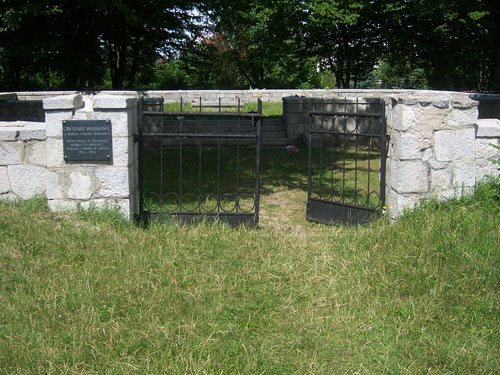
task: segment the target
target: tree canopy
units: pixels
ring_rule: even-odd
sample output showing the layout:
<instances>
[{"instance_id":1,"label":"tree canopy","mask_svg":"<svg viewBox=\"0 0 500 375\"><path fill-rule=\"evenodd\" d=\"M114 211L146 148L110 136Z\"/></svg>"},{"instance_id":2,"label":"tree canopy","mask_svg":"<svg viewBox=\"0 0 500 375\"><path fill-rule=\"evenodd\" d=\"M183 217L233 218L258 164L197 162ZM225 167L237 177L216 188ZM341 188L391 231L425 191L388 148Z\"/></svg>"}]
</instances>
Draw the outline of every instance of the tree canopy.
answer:
<instances>
[{"instance_id":1,"label":"tree canopy","mask_svg":"<svg viewBox=\"0 0 500 375\"><path fill-rule=\"evenodd\" d=\"M406 87L425 87L462 90L500 90L500 5L497 0L258 0L239 1L215 0L208 1L134 0L3 0L0 15L0 89L17 90L21 89L182 88L256 88L359 87L366 79L393 82Z\"/></svg>"}]
</instances>

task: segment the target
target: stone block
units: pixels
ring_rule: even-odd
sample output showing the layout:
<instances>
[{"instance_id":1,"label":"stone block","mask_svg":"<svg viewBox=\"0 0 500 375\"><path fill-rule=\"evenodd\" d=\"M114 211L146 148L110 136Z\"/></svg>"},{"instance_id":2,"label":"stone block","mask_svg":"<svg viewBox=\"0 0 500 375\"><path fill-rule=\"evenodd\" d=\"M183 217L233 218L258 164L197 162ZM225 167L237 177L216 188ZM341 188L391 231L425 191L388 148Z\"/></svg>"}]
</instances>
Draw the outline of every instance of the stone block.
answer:
<instances>
[{"instance_id":1,"label":"stone block","mask_svg":"<svg viewBox=\"0 0 500 375\"><path fill-rule=\"evenodd\" d=\"M477 137L500 138L500 119L480 119L476 121L476 137Z\"/></svg>"},{"instance_id":2,"label":"stone block","mask_svg":"<svg viewBox=\"0 0 500 375\"><path fill-rule=\"evenodd\" d=\"M24 143L19 141L15 142L0 142L0 165L8 165L21 164L23 163L24 149Z\"/></svg>"},{"instance_id":3,"label":"stone block","mask_svg":"<svg viewBox=\"0 0 500 375\"><path fill-rule=\"evenodd\" d=\"M453 170L453 187L460 189L464 187L474 187L476 183L476 167L474 162L469 163L455 163Z\"/></svg>"},{"instance_id":4,"label":"stone block","mask_svg":"<svg viewBox=\"0 0 500 375\"><path fill-rule=\"evenodd\" d=\"M45 180L46 192L47 197L49 200L56 199L64 199L63 186L63 182L62 184L63 179L61 174L55 171L47 170L45 175L46 181Z\"/></svg>"},{"instance_id":5,"label":"stone block","mask_svg":"<svg viewBox=\"0 0 500 375\"><path fill-rule=\"evenodd\" d=\"M403 104L404 105L397 105L393 111L392 118L392 124L394 129L400 131L406 131L411 128L415 126L416 120L416 116L413 108Z\"/></svg>"},{"instance_id":6,"label":"stone block","mask_svg":"<svg viewBox=\"0 0 500 375\"><path fill-rule=\"evenodd\" d=\"M286 122L288 125L297 124L298 122L298 114L296 113L287 113L285 117Z\"/></svg>"},{"instance_id":7,"label":"stone block","mask_svg":"<svg viewBox=\"0 0 500 375\"><path fill-rule=\"evenodd\" d=\"M434 192L439 192L445 190L452 189L452 171L446 167L445 169L431 170L431 190Z\"/></svg>"},{"instance_id":8,"label":"stone block","mask_svg":"<svg viewBox=\"0 0 500 375\"><path fill-rule=\"evenodd\" d=\"M136 101L136 99L129 96L113 95L103 94L99 94L94 97L93 104L93 109L124 109L132 107Z\"/></svg>"},{"instance_id":9,"label":"stone block","mask_svg":"<svg viewBox=\"0 0 500 375\"><path fill-rule=\"evenodd\" d=\"M492 161L483 160L484 164L477 164L476 167L476 182L479 182L484 180L490 177L500 177L500 169L498 165L491 162Z\"/></svg>"},{"instance_id":10,"label":"stone block","mask_svg":"<svg viewBox=\"0 0 500 375\"><path fill-rule=\"evenodd\" d=\"M401 216L404 212L406 210L412 209L416 207L421 198L419 195L411 194L403 195L392 189L388 189L387 194L387 200L386 205L388 208L387 213L392 220L394 220Z\"/></svg>"},{"instance_id":11,"label":"stone block","mask_svg":"<svg viewBox=\"0 0 500 375\"><path fill-rule=\"evenodd\" d=\"M407 194L408 193L420 193L427 192L429 184L428 179L428 168L421 160L400 161L393 158L388 164L390 171L387 175L391 177L385 182L399 193Z\"/></svg>"},{"instance_id":12,"label":"stone block","mask_svg":"<svg viewBox=\"0 0 500 375\"><path fill-rule=\"evenodd\" d=\"M132 136L134 114L130 111L104 110L102 111L98 111L93 114L94 119L99 120L107 120L111 121L112 127L112 137L125 137Z\"/></svg>"},{"instance_id":13,"label":"stone block","mask_svg":"<svg viewBox=\"0 0 500 375\"><path fill-rule=\"evenodd\" d=\"M24 140L46 140L46 127L45 123L29 123L19 129L19 139Z\"/></svg>"},{"instance_id":14,"label":"stone block","mask_svg":"<svg viewBox=\"0 0 500 375\"><path fill-rule=\"evenodd\" d=\"M46 169L38 166L20 165L7 166L8 175L10 182L12 192L23 199L27 199L31 198L37 194L42 194L46 192L45 179Z\"/></svg>"},{"instance_id":15,"label":"stone block","mask_svg":"<svg viewBox=\"0 0 500 375\"><path fill-rule=\"evenodd\" d=\"M90 175L89 171L74 171L69 174L70 185L67 191L67 197L71 199L86 200L90 199L94 192L94 184L92 180L92 176Z\"/></svg>"},{"instance_id":16,"label":"stone block","mask_svg":"<svg viewBox=\"0 0 500 375\"><path fill-rule=\"evenodd\" d=\"M7 167L0 167L0 194L4 194L10 192L10 184L8 175L7 171Z\"/></svg>"},{"instance_id":17,"label":"stone block","mask_svg":"<svg viewBox=\"0 0 500 375\"><path fill-rule=\"evenodd\" d=\"M293 123L295 124L288 124L287 127L287 133L290 134L304 134L304 126L301 124Z\"/></svg>"},{"instance_id":18,"label":"stone block","mask_svg":"<svg viewBox=\"0 0 500 375\"><path fill-rule=\"evenodd\" d=\"M446 130L436 131L434 134L434 156L437 161L457 161L455 160L469 161L474 159L474 151L475 129L471 127L472 128L466 128L454 130Z\"/></svg>"},{"instance_id":19,"label":"stone block","mask_svg":"<svg viewBox=\"0 0 500 375\"><path fill-rule=\"evenodd\" d=\"M96 168L95 173L96 174L97 190L98 195L105 198L112 197L128 197L130 192L129 177L129 172L128 168L122 167L115 168L109 167L102 168Z\"/></svg>"},{"instance_id":20,"label":"stone block","mask_svg":"<svg viewBox=\"0 0 500 375\"><path fill-rule=\"evenodd\" d=\"M86 107L84 108L82 108L76 111L73 117L74 120L90 120L94 119L93 116L94 111Z\"/></svg>"},{"instance_id":21,"label":"stone block","mask_svg":"<svg viewBox=\"0 0 500 375\"><path fill-rule=\"evenodd\" d=\"M36 142L32 142L25 145L25 161L29 164L35 165L46 166L47 165L46 154L46 142L40 141Z\"/></svg>"},{"instance_id":22,"label":"stone block","mask_svg":"<svg viewBox=\"0 0 500 375\"><path fill-rule=\"evenodd\" d=\"M451 98L450 102L453 108L468 109L476 107L478 107L479 104L480 103L468 97L462 97L460 98Z\"/></svg>"},{"instance_id":23,"label":"stone block","mask_svg":"<svg viewBox=\"0 0 500 375\"><path fill-rule=\"evenodd\" d=\"M133 161L133 142L131 137L113 137L113 165L117 167L125 167L131 165Z\"/></svg>"},{"instance_id":24,"label":"stone block","mask_svg":"<svg viewBox=\"0 0 500 375\"><path fill-rule=\"evenodd\" d=\"M50 111L46 113L46 122L45 120L46 127L46 137L62 137L62 121L67 120L72 120L73 111Z\"/></svg>"},{"instance_id":25,"label":"stone block","mask_svg":"<svg viewBox=\"0 0 500 375\"><path fill-rule=\"evenodd\" d=\"M486 138L476 138L474 142L475 158L478 159L486 158L484 159L495 158L500 158L500 150L492 145L498 145L498 141L496 139Z\"/></svg>"},{"instance_id":26,"label":"stone block","mask_svg":"<svg viewBox=\"0 0 500 375\"><path fill-rule=\"evenodd\" d=\"M424 150L431 146L431 141L418 136L413 134L403 133L396 133L391 137L391 141L393 144L393 152L396 157L403 160L420 159Z\"/></svg>"},{"instance_id":27,"label":"stone block","mask_svg":"<svg viewBox=\"0 0 500 375\"><path fill-rule=\"evenodd\" d=\"M43 106L44 110L55 110L70 109L72 110L81 107L83 103L82 96L81 94L69 94L71 95L54 96L56 97L47 98L43 100Z\"/></svg>"},{"instance_id":28,"label":"stone block","mask_svg":"<svg viewBox=\"0 0 500 375\"><path fill-rule=\"evenodd\" d=\"M48 138L46 142L46 153L47 167L51 168L58 167L62 167L66 165L64 158L63 140L54 138Z\"/></svg>"},{"instance_id":29,"label":"stone block","mask_svg":"<svg viewBox=\"0 0 500 375\"><path fill-rule=\"evenodd\" d=\"M432 105L437 108L444 109L449 108L449 99L447 98L437 98L432 100Z\"/></svg>"},{"instance_id":30,"label":"stone block","mask_svg":"<svg viewBox=\"0 0 500 375\"><path fill-rule=\"evenodd\" d=\"M403 104L408 106L412 106L418 104L419 102L419 97L416 97L404 94L398 97L398 102L399 104Z\"/></svg>"},{"instance_id":31,"label":"stone block","mask_svg":"<svg viewBox=\"0 0 500 375\"><path fill-rule=\"evenodd\" d=\"M464 109L460 108L455 108L448 113L446 124L450 127L459 127L468 126L476 124L478 117L478 110L476 106L472 108L468 108Z\"/></svg>"},{"instance_id":32,"label":"stone block","mask_svg":"<svg viewBox=\"0 0 500 375\"><path fill-rule=\"evenodd\" d=\"M16 140L18 136L19 131L18 133L19 128L17 127L12 127L8 126L10 127L0 127L0 141L12 141Z\"/></svg>"}]
</instances>

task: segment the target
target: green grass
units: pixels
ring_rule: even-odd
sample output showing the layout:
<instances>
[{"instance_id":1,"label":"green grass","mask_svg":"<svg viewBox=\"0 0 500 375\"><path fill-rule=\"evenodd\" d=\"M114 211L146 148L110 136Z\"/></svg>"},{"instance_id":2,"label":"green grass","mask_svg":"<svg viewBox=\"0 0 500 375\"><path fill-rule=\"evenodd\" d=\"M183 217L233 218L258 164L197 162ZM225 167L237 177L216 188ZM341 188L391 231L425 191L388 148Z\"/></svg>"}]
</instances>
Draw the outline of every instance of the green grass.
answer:
<instances>
[{"instance_id":1,"label":"green grass","mask_svg":"<svg viewBox=\"0 0 500 375\"><path fill-rule=\"evenodd\" d=\"M95 211L72 214L50 213L43 199L0 205L0 374L392 374L498 374L500 353L500 184L481 185L474 197L438 204L430 202L392 224L383 218L366 227L346 228L310 224L298 229L290 226L233 229L227 226L202 224L188 227L155 223L145 230L121 219L112 211ZM280 203L268 204L268 210L281 212Z\"/></svg>"},{"instance_id":2,"label":"green grass","mask_svg":"<svg viewBox=\"0 0 500 375\"><path fill-rule=\"evenodd\" d=\"M277 117L281 117L283 114L283 106L282 102L274 102L270 103L266 102L263 102L263 114L267 116ZM175 102L173 103L164 103L164 112L175 112L180 111L180 102ZM241 112L257 112L257 102L254 103L247 103L242 105ZM185 102L183 105L183 111L189 112L192 111L199 111L200 108L194 109L190 102ZM237 108L227 107L229 108L222 108L222 112L237 112Z\"/></svg>"}]
</instances>

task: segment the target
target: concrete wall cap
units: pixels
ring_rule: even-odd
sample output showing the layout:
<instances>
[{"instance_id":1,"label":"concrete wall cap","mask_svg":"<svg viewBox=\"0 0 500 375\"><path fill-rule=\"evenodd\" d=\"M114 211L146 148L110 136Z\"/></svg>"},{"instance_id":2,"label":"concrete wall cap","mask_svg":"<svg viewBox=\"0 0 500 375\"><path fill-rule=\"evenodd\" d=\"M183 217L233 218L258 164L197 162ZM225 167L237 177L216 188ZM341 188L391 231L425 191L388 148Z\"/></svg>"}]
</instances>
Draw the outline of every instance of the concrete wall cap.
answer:
<instances>
[{"instance_id":1,"label":"concrete wall cap","mask_svg":"<svg viewBox=\"0 0 500 375\"><path fill-rule=\"evenodd\" d=\"M96 109L125 109L131 107L136 101L136 99L130 96L115 95L105 94L99 94L94 97L93 108Z\"/></svg>"},{"instance_id":2,"label":"concrete wall cap","mask_svg":"<svg viewBox=\"0 0 500 375\"><path fill-rule=\"evenodd\" d=\"M79 108L83 105L82 94L71 94L69 95L64 95L43 99L43 108L46 110L69 110L69 109L73 110Z\"/></svg>"},{"instance_id":3,"label":"concrete wall cap","mask_svg":"<svg viewBox=\"0 0 500 375\"><path fill-rule=\"evenodd\" d=\"M500 138L500 119L479 119L476 123L476 137L485 137Z\"/></svg>"}]
</instances>

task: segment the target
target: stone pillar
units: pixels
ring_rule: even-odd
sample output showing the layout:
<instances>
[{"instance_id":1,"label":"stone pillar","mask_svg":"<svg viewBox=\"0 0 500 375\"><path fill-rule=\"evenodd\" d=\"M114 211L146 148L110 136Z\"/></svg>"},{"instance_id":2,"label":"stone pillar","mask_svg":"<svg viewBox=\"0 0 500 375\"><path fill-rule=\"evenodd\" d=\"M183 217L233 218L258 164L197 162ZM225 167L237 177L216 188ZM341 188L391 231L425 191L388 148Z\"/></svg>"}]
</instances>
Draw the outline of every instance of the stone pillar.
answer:
<instances>
[{"instance_id":1,"label":"stone pillar","mask_svg":"<svg viewBox=\"0 0 500 375\"><path fill-rule=\"evenodd\" d=\"M307 128L309 119L308 117L309 105L310 99L298 97L288 97L283 99L283 116L287 132L288 143L292 144L298 141L305 141L305 132Z\"/></svg>"},{"instance_id":2,"label":"stone pillar","mask_svg":"<svg viewBox=\"0 0 500 375\"><path fill-rule=\"evenodd\" d=\"M401 215L405 208L413 208L420 200L428 198L445 199L471 192L476 183L476 172L474 144L478 114L477 103L464 94L457 93L421 92L417 94L406 94L394 97L385 97L387 118L387 132L390 138L386 179L388 212L393 220Z\"/></svg>"},{"instance_id":3,"label":"stone pillar","mask_svg":"<svg viewBox=\"0 0 500 375\"><path fill-rule=\"evenodd\" d=\"M76 94L44 99L44 108L46 112L47 138L47 158L46 191L50 209L57 210L96 207L118 207L127 218L133 218L135 213L136 181L136 149L133 139L136 123L136 100L128 97L111 95L84 96ZM64 158L62 128L64 120L110 120L112 127L112 140L113 156L111 161L81 162L66 162Z\"/></svg>"}]
</instances>

